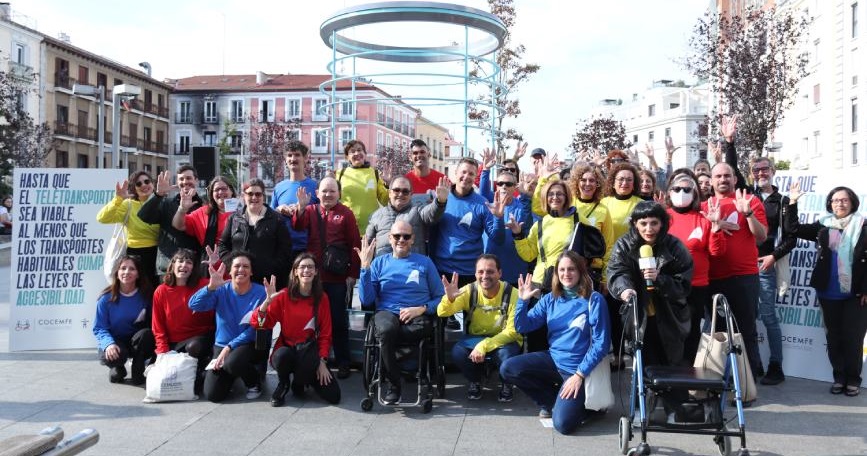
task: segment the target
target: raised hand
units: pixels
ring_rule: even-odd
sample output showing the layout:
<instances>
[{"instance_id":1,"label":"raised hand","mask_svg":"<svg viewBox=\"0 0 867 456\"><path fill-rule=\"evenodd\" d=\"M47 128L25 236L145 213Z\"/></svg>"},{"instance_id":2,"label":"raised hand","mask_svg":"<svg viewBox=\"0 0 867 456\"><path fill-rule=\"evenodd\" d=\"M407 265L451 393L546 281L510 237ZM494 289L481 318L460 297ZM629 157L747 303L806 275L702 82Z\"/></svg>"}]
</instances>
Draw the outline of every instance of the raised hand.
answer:
<instances>
[{"instance_id":1,"label":"raised hand","mask_svg":"<svg viewBox=\"0 0 867 456\"><path fill-rule=\"evenodd\" d=\"M458 274L454 271L450 280L447 280L445 275L441 276L441 281L445 290L446 295L451 303L453 302L464 292L459 289L458 280Z\"/></svg>"},{"instance_id":2,"label":"raised hand","mask_svg":"<svg viewBox=\"0 0 867 456\"><path fill-rule=\"evenodd\" d=\"M369 241L365 235L361 240L361 248L354 248L360 258L361 268L369 268L375 253L376 247L376 240L375 238Z\"/></svg>"},{"instance_id":3,"label":"raised hand","mask_svg":"<svg viewBox=\"0 0 867 456\"><path fill-rule=\"evenodd\" d=\"M494 195L494 203L485 203L488 208L493 215L498 218L502 218L504 214L505 207L512 202L512 195L504 195L497 191Z\"/></svg>"},{"instance_id":4,"label":"raised hand","mask_svg":"<svg viewBox=\"0 0 867 456\"><path fill-rule=\"evenodd\" d=\"M665 142L667 162L670 163L673 155L676 150L680 148L680 146L675 147L673 143L673 137L669 136L665 138Z\"/></svg>"},{"instance_id":5,"label":"raised hand","mask_svg":"<svg viewBox=\"0 0 867 456\"><path fill-rule=\"evenodd\" d=\"M710 222L718 228L720 227L718 225L721 219L720 208L720 203L719 199L712 197L707 200L707 211L701 211L701 214Z\"/></svg>"},{"instance_id":6,"label":"raised hand","mask_svg":"<svg viewBox=\"0 0 867 456\"><path fill-rule=\"evenodd\" d=\"M592 160L594 164L598 167L603 167L605 164L607 158L605 154L604 155L600 149L594 149L592 153Z\"/></svg>"},{"instance_id":7,"label":"raised hand","mask_svg":"<svg viewBox=\"0 0 867 456\"><path fill-rule=\"evenodd\" d=\"M482 154L482 169L489 170L496 162L496 152L489 148L484 148Z\"/></svg>"},{"instance_id":8,"label":"raised hand","mask_svg":"<svg viewBox=\"0 0 867 456\"><path fill-rule=\"evenodd\" d=\"M296 191L296 196L297 202L295 212L300 214L309 203L311 199L307 191L304 187L299 187Z\"/></svg>"},{"instance_id":9,"label":"raised hand","mask_svg":"<svg viewBox=\"0 0 867 456\"><path fill-rule=\"evenodd\" d=\"M801 185L800 181L794 181L789 188L789 200L790 200L789 204L795 204L797 201L803 194L801 191Z\"/></svg>"},{"instance_id":10,"label":"raised hand","mask_svg":"<svg viewBox=\"0 0 867 456\"><path fill-rule=\"evenodd\" d=\"M526 142L521 143L520 139L519 141L518 139L516 151L513 156L513 160L517 161L526 154L527 149L528 147L528 143Z\"/></svg>"},{"instance_id":11,"label":"raised hand","mask_svg":"<svg viewBox=\"0 0 867 456\"><path fill-rule=\"evenodd\" d=\"M519 296L522 300L527 301L535 297L537 298L541 295L541 291L532 284L532 274L525 275L519 275L518 282Z\"/></svg>"},{"instance_id":12,"label":"raised hand","mask_svg":"<svg viewBox=\"0 0 867 456\"><path fill-rule=\"evenodd\" d=\"M707 145L708 149L708 154L713 156L715 163L722 163L722 153L721 144L717 141L713 141L709 140Z\"/></svg>"},{"instance_id":13,"label":"raised hand","mask_svg":"<svg viewBox=\"0 0 867 456\"><path fill-rule=\"evenodd\" d=\"M746 214L752 212L751 206L750 204L754 196L749 194L745 189L735 189L735 204L736 210L742 214Z\"/></svg>"},{"instance_id":14,"label":"raised hand","mask_svg":"<svg viewBox=\"0 0 867 456\"><path fill-rule=\"evenodd\" d=\"M731 116L721 115L721 132L725 140L730 143L733 142L735 134L737 129L737 125L738 115L736 114Z\"/></svg>"},{"instance_id":15,"label":"raised hand","mask_svg":"<svg viewBox=\"0 0 867 456\"><path fill-rule=\"evenodd\" d=\"M129 182L127 179L122 182L117 182L115 190L116 190L116 196L124 199L128 198L132 196L130 193L128 188Z\"/></svg>"},{"instance_id":16,"label":"raised hand","mask_svg":"<svg viewBox=\"0 0 867 456\"><path fill-rule=\"evenodd\" d=\"M437 201L441 203L447 203L449 193L451 188L451 183L447 177L443 176L439 180L435 189L436 197Z\"/></svg>"},{"instance_id":17,"label":"raised hand","mask_svg":"<svg viewBox=\"0 0 867 456\"><path fill-rule=\"evenodd\" d=\"M209 268L212 267L216 267L216 264L221 260L218 254L218 250L216 245L212 246L214 247L209 246L205 246L206 258L202 261L207 264L208 264Z\"/></svg>"},{"instance_id":18,"label":"raised hand","mask_svg":"<svg viewBox=\"0 0 867 456\"><path fill-rule=\"evenodd\" d=\"M172 189L177 187L171 184L171 176L170 171L166 170L157 175L157 180L156 184L155 193L160 196L166 196Z\"/></svg>"},{"instance_id":19,"label":"raised hand","mask_svg":"<svg viewBox=\"0 0 867 456\"><path fill-rule=\"evenodd\" d=\"M271 275L270 278L263 278L263 285L265 288L267 297L269 298L277 292L276 287L276 277L273 275ZM264 307L267 307L266 304L270 300L266 300L263 304Z\"/></svg>"},{"instance_id":20,"label":"raised hand","mask_svg":"<svg viewBox=\"0 0 867 456\"><path fill-rule=\"evenodd\" d=\"M224 277L226 270L225 264L220 264L219 268L215 269L214 265L209 264L208 273L209 271L209 279L208 290L215 290L226 283L223 277Z\"/></svg>"},{"instance_id":21,"label":"raised hand","mask_svg":"<svg viewBox=\"0 0 867 456\"><path fill-rule=\"evenodd\" d=\"M649 143L647 143L646 142L645 149L642 153L649 159L651 159L655 158L655 154L653 146Z\"/></svg>"},{"instance_id":22,"label":"raised hand","mask_svg":"<svg viewBox=\"0 0 867 456\"><path fill-rule=\"evenodd\" d=\"M550 177L556 174L560 171L562 164L558 158L557 154L553 154L545 157L542 161L542 176L546 177Z\"/></svg>"},{"instance_id":23,"label":"raised hand","mask_svg":"<svg viewBox=\"0 0 867 456\"><path fill-rule=\"evenodd\" d=\"M653 195L653 200L664 207L668 207L665 199L665 192L661 190L657 190Z\"/></svg>"},{"instance_id":24,"label":"raised hand","mask_svg":"<svg viewBox=\"0 0 867 456\"><path fill-rule=\"evenodd\" d=\"M197 193L195 188L187 187L180 190L180 206L185 214L195 205L194 197Z\"/></svg>"},{"instance_id":25,"label":"raised hand","mask_svg":"<svg viewBox=\"0 0 867 456\"><path fill-rule=\"evenodd\" d=\"M535 189L535 185L537 184L536 175L533 173L523 173L521 177L520 181L518 185L518 190L520 194L530 197Z\"/></svg>"},{"instance_id":26,"label":"raised hand","mask_svg":"<svg viewBox=\"0 0 867 456\"><path fill-rule=\"evenodd\" d=\"M517 222L514 214L510 214L507 223L504 225L512 231L513 235L518 235L522 230L524 222Z\"/></svg>"}]
</instances>

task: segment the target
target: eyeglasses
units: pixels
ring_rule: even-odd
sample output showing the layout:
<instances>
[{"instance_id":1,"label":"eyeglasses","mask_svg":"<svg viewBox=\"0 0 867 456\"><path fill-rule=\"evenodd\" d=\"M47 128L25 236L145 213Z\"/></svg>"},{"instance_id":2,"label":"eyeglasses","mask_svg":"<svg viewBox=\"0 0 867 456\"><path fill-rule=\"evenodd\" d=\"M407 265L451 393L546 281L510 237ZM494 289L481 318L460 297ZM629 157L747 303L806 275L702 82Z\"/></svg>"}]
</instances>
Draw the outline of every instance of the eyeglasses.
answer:
<instances>
[{"instance_id":1,"label":"eyeglasses","mask_svg":"<svg viewBox=\"0 0 867 456\"><path fill-rule=\"evenodd\" d=\"M846 198L842 199L833 199L830 201L832 205L833 204L848 204L850 203L850 199Z\"/></svg>"},{"instance_id":2,"label":"eyeglasses","mask_svg":"<svg viewBox=\"0 0 867 456\"><path fill-rule=\"evenodd\" d=\"M547 195L548 198L565 198L565 193L559 192L549 192Z\"/></svg>"},{"instance_id":3,"label":"eyeglasses","mask_svg":"<svg viewBox=\"0 0 867 456\"><path fill-rule=\"evenodd\" d=\"M151 180L149 179L143 179L145 180L136 181L135 184L136 187L140 187L144 185L149 185L151 184Z\"/></svg>"},{"instance_id":4,"label":"eyeglasses","mask_svg":"<svg viewBox=\"0 0 867 456\"><path fill-rule=\"evenodd\" d=\"M630 183L634 182L634 179L632 178L616 178L615 181L617 183Z\"/></svg>"},{"instance_id":5,"label":"eyeglasses","mask_svg":"<svg viewBox=\"0 0 867 456\"><path fill-rule=\"evenodd\" d=\"M311 264L299 264L296 269L301 270L315 270L315 265Z\"/></svg>"},{"instance_id":6,"label":"eyeglasses","mask_svg":"<svg viewBox=\"0 0 867 456\"><path fill-rule=\"evenodd\" d=\"M214 187L213 189L213 193L219 193L228 192L231 190L227 187Z\"/></svg>"},{"instance_id":7,"label":"eyeglasses","mask_svg":"<svg viewBox=\"0 0 867 456\"><path fill-rule=\"evenodd\" d=\"M262 192L244 192L246 196L250 197L251 198L260 198L264 196L264 193Z\"/></svg>"},{"instance_id":8,"label":"eyeglasses","mask_svg":"<svg viewBox=\"0 0 867 456\"><path fill-rule=\"evenodd\" d=\"M756 167L752 168L752 173L754 174L758 174L762 172L768 172L770 171L770 167L769 166L765 166L763 167Z\"/></svg>"},{"instance_id":9,"label":"eyeglasses","mask_svg":"<svg viewBox=\"0 0 867 456\"><path fill-rule=\"evenodd\" d=\"M502 171L507 173L516 174L517 174L517 168L502 168Z\"/></svg>"},{"instance_id":10,"label":"eyeglasses","mask_svg":"<svg viewBox=\"0 0 867 456\"><path fill-rule=\"evenodd\" d=\"M393 188L389 189L395 194L408 195L410 194L410 189L404 188Z\"/></svg>"},{"instance_id":11,"label":"eyeglasses","mask_svg":"<svg viewBox=\"0 0 867 456\"><path fill-rule=\"evenodd\" d=\"M392 233L391 236L393 240L398 241L402 240L407 241L408 241L412 238L412 234L398 233Z\"/></svg>"},{"instance_id":12,"label":"eyeglasses","mask_svg":"<svg viewBox=\"0 0 867 456\"><path fill-rule=\"evenodd\" d=\"M621 163L626 161L625 159L621 158L612 158L608 161L610 161L610 163L615 164Z\"/></svg>"},{"instance_id":13,"label":"eyeglasses","mask_svg":"<svg viewBox=\"0 0 867 456\"><path fill-rule=\"evenodd\" d=\"M516 185L514 182L500 181L499 181L495 184L499 187L504 187L502 186L508 187L512 187Z\"/></svg>"},{"instance_id":14,"label":"eyeglasses","mask_svg":"<svg viewBox=\"0 0 867 456\"><path fill-rule=\"evenodd\" d=\"M674 186L669 188L669 190L673 192L678 193L683 192L688 194L692 192L693 188L691 187L684 187Z\"/></svg>"}]
</instances>

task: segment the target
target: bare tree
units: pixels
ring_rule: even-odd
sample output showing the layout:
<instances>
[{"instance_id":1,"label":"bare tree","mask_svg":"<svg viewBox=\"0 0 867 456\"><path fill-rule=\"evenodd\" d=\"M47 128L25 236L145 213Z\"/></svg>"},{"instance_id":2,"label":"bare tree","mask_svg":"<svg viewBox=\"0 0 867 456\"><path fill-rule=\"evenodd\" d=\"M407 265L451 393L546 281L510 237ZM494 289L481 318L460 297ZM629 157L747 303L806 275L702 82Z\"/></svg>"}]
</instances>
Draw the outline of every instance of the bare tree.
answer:
<instances>
[{"instance_id":1,"label":"bare tree","mask_svg":"<svg viewBox=\"0 0 867 456\"><path fill-rule=\"evenodd\" d=\"M46 123L40 124L36 123L26 110L24 102L27 96L39 96L34 83L36 77L33 73L25 74L17 74L0 72L0 194L6 194L11 190L4 182L12 173L15 166L28 167L43 167L45 159L54 146L54 136Z\"/></svg>"},{"instance_id":2,"label":"bare tree","mask_svg":"<svg viewBox=\"0 0 867 456\"><path fill-rule=\"evenodd\" d=\"M378 146L376 152L376 161L374 166L379 172L382 179L388 184L392 178L405 175L412 169L412 164L409 155L409 149L408 149L399 144L395 146Z\"/></svg>"},{"instance_id":3,"label":"bare tree","mask_svg":"<svg viewBox=\"0 0 867 456\"><path fill-rule=\"evenodd\" d=\"M579 128L573 136L572 141L569 147L576 158L582 158L583 153L593 150L598 150L604 153L613 149L627 149L632 146L631 142L627 140L625 127L622 122L614 119L612 115L608 117L602 117L585 119L578 122Z\"/></svg>"},{"instance_id":4,"label":"bare tree","mask_svg":"<svg viewBox=\"0 0 867 456\"><path fill-rule=\"evenodd\" d=\"M503 46L496 54L496 61L501 70L493 79L494 86L493 97L490 92L480 95L473 101L469 102L469 118L477 123L488 135L491 131L492 121L491 111L486 105L493 105L501 112L496 117L494 128L496 151L499 162L505 158L508 147L506 143L512 140L523 140L523 136L514 128L503 129L503 123L506 118L517 118L521 113L520 104L517 95L517 87L540 69L540 65L523 62L525 46L512 44L510 31L517 17L513 0L488 0L491 12L503 22L507 30ZM478 60L474 60L469 76L476 78L489 78L490 66Z\"/></svg>"},{"instance_id":5,"label":"bare tree","mask_svg":"<svg viewBox=\"0 0 867 456\"><path fill-rule=\"evenodd\" d=\"M807 75L807 53L801 51L802 42L812 19L789 10L747 8L742 15L730 16L709 12L696 24L689 42L692 52L683 62L684 67L701 80L708 81L712 91L719 98L719 106L713 109L711 119L718 118L719 114L738 115L738 148L743 156L739 160L744 163L751 156L762 156L768 140L782 120L786 109L793 105L800 81ZM710 122L712 136L719 131L715 122Z\"/></svg>"},{"instance_id":6,"label":"bare tree","mask_svg":"<svg viewBox=\"0 0 867 456\"><path fill-rule=\"evenodd\" d=\"M249 150L251 162L255 162L263 169L263 178L275 183L279 171L283 169L287 142L295 138L300 128L300 120L294 119L287 122L263 122L255 115L251 115L248 120L250 124L250 141Z\"/></svg>"}]
</instances>

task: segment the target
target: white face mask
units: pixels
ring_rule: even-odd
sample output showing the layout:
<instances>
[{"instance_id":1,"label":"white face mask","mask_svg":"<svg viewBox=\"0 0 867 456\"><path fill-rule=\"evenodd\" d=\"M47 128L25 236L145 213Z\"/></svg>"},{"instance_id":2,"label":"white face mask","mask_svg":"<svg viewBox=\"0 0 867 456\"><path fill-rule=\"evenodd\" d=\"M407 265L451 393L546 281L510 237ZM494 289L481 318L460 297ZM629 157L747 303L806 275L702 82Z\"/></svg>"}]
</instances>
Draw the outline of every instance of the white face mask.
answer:
<instances>
[{"instance_id":1,"label":"white face mask","mask_svg":"<svg viewBox=\"0 0 867 456\"><path fill-rule=\"evenodd\" d=\"M689 206L693 202L694 194L696 190L694 188L690 193L682 192L670 192L670 198L673 206L681 208Z\"/></svg>"}]
</instances>

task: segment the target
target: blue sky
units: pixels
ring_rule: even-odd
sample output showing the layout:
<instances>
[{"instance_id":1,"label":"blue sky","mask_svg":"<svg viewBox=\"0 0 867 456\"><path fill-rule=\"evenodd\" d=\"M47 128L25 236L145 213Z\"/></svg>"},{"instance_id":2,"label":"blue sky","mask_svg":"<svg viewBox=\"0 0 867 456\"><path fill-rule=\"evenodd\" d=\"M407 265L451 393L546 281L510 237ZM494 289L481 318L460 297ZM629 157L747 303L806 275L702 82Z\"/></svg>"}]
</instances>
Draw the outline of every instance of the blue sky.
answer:
<instances>
[{"instance_id":1,"label":"blue sky","mask_svg":"<svg viewBox=\"0 0 867 456\"><path fill-rule=\"evenodd\" d=\"M326 73L332 51L319 39L319 25L334 12L342 8L370 2L343 0L319 0L315 2L249 0L113 1L29 0L11 3L15 12L29 16L38 30L53 36L65 31L75 45L135 68L140 61L151 62L156 79L206 74L251 74L259 70L269 73ZM541 70L518 89L523 115L507 124L519 129L532 147L543 147L551 151L563 151L569 143L579 120L586 117L602 98L628 98L650 86L654 79L693 79L673 61L687 52L687 41L694 24L711 3L703 0L668 0L661 2L642 0L584 1L516 0L517 21L512 31L514 43L526 45L526 61L541 64ZM384 40L396 35L399 45L411 40L447 39L448 30L418 26L408 33L401 31L387 33ZM454 2L487 11L487 3L482 0ZM482 139L470 136L470 147L479 151L484 145ZM459 140L463 133L455 129Z\"/></svg>"}]
</instances>

